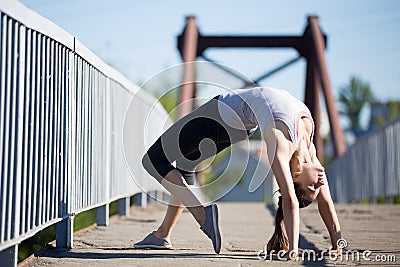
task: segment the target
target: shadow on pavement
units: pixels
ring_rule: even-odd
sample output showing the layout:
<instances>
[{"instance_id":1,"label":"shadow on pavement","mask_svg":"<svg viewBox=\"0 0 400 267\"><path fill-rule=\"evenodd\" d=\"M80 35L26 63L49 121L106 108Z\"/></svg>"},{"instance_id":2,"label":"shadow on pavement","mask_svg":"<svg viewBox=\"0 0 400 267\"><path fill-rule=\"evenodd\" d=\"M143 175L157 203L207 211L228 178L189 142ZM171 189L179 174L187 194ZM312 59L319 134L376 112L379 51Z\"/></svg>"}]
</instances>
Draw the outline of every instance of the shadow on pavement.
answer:
<instances>
[{"instance_id":1,"label":"shadow on pavement","mask_svg":"<svg viewBox=\"0 0 400 267\"><path fill-rule=\"evenodd\" d=\"M177 258L210 259L231 259L254 260L260 260L254 255L232 254L213 254L191 253L183 253L181 252L171 253L168 249L163 252L152 250L144 250L147 251L129 248L107 248L108 251L117 251L126 250L127 252L123 253L119 252L115 253L108 252L103 250L104 249L99 248L100 252L85 252L62 251L55 249L49 249L36 254L35 256L43 257L60 258L66 258L89 259L118 259L127 258L131 259L138 258L159 258Z\"/></svg>"}]
</instances>

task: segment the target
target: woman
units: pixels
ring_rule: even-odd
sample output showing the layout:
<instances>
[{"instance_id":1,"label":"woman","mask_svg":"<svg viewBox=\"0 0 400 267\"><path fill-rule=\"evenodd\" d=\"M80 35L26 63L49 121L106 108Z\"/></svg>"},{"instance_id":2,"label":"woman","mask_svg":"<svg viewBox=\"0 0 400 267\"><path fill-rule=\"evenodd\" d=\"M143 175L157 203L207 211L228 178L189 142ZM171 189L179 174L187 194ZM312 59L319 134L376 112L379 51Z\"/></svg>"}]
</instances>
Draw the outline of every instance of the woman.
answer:
<instances>
[{"instance_id":1,"label":"woman","mask_svg":"<svg viewBox=\"0 0 400 267\"><path fill-rule=\"evenodd\" d=\"M299 209L309 205L316 197L321 216L330 234L333 249L338 248L336 243L340 236L340 227L330 194L324 170L317 158L312 140L314 132L314 124L308 108L300 101L283 90L256 87L251 89L239 89L215 97L174 124L152 145L143 158L142 162L145 169L171 193L173 204L180 202L187 207L198 223L203 231L212 241L215 252L220 253L221 241L218 224L218 210L215 204L204 207L187 185L193 184L195 167L203 160L216 154L230 145L245 139L259 126L267 147L269 160L280 189L281 195L277 212L275 233L268 244L268 249L292 251L287 257L296 257L298 249L299 229ZM170 248L169 235L182 210L182 206L169 205L164 221L158 230L150 234L142 241L135 244L137 248L151 247L156 248ZM171 165L174 161L176 166Z\"/></svg>"}]
</instances>

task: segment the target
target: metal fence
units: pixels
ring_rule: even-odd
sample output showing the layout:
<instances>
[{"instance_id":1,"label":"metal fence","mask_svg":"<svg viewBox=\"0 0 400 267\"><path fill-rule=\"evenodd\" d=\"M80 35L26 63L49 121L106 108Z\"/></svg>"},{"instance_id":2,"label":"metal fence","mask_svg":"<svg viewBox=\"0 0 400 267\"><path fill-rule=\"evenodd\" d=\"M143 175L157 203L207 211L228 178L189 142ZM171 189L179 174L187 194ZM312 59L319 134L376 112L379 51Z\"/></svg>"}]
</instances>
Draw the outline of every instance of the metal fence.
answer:
<instances>
[{"instance_id":1,"label":"metal fence","mask_svg":"<svg viewBox=\"0 0 400 267\"><path fill-rule=\"evenodd\" d=\"M162 190L161 186L148 176L139 162L129 171L125 162L123 146L123 131L124 117L130 103L134 98L136 136L131 137L134 141L135 154L138 160L145 151L143 130L146 116L154 107L155 99L131 83L119 73L104 63L74 38L52 23L15 1L0 1L0 124L0 260L3 266L16 264L17 247L19 243L47 226L57 223L57 246L72 247L73 215L91 208L98 207L97 223L106 225L108 218L108 204L112 201L120 199L120 203L126 208L130 196L143 191ZM156 104L153 117L148 123L154 135L161 134L163 125L170 120L161 105ZM141 189L131 175L145 187Z\"/></svg>"},{"instance_id":2,"label":"metal fence","mask_svg":"<svg viewBox=\"0 0 400 267\"><path fill-rule=\"evenodd\" d=\"M330 187L333 199L338 202L344 202L359 201L363 199L369 199L373 201L380 197L390 198L400 195L400 119L362 138L347 150L345 154L333 162L328 168L327 173L329 179Z\"/></svg>"}]
</instances>

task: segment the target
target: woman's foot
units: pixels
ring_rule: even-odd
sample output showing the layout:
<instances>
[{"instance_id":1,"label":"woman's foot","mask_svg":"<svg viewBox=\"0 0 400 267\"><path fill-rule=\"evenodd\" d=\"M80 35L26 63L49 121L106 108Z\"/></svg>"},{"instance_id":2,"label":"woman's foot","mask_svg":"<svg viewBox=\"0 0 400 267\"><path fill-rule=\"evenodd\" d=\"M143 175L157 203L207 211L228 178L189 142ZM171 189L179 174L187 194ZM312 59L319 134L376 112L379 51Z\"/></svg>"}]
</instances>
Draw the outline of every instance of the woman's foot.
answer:
<instances>
[{"instance_id":1,"label":"woman's foot","mask_svg":"<svg viewBox=\"0 0 400 267\"><path fill-rule=\"evenodd\" d=\"M172 249L172 245L169 237L161 238L156 237L154 234L156 232L151 232L153 233L148 234L143 240L134 244L134 248L143 249Z\"/></svg>"},{"instance_id":2,"label":"woman's foot","mask_svg":"<svg viewBox=\"0 0 400 267\"><path fill-rule=\"evenodd\" d=\"M221 237L218 224L218 209L216 204L212 204L212 205L205 207L205 213L206 215L205 222L200 228L211 240L213 245L214 251L218 254L220 253L221 243Z\"/></svg>"},{"instance_id":3,"label":"woman's foot","mask_svg":"<svg viewBox=\"0 0 400 267\"><path fill-rule=\"evenodd\" d=\"M166 230L164 230L163 226L162 228L162 224L156 231L153 231L154 236L158 238L158 239L162 239L166 238L169 239L170 235L170 231Z\"/></svg>"}]
</instances>

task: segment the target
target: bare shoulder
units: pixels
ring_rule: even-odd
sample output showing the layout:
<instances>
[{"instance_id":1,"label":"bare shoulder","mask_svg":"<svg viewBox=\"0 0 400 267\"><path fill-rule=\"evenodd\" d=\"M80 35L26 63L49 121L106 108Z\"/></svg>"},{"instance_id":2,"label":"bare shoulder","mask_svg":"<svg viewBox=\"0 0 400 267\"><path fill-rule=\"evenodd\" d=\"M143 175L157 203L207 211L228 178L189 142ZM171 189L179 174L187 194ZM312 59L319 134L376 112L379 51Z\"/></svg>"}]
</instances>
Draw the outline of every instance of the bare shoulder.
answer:
<instances>
[{"instance_id":1,"label":"bare shoulder","mask_svg":"<svg viewBox=\"0 0 400 267\"><path fill-rule=\"evenodd\" d=\"M271 156L275 157L279 155L283 160L284 158L288 161L290 159L291 155L294 151L293 143L292 142L287 128L284 123L279 121L275 121L266 125L263 136L265 141L267 145L267 149L269 158L272 159Z\"/></svg>"},{"instance_id":2,"label":"bare shoulder","mask_svg":"<svg viewBox=\"0 0 400 267\"><path fill-rule=\"evenodd\" d=\"M314 129L313 123L310 117L306 116L301 116L299 121L298 122L298 128L306 132L310 137L313 132L313 127Z\"/></svg>"}]
</instances>

